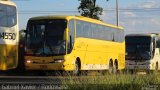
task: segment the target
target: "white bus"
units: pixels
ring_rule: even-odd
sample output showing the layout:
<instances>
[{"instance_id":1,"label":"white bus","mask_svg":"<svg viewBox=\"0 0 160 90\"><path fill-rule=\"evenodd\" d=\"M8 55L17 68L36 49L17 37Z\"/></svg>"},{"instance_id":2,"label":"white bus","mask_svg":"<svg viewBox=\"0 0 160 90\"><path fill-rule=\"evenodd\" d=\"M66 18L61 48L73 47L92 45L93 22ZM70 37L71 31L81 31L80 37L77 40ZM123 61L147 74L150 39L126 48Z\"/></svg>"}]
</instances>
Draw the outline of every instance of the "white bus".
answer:
<instances>
[{"instance_id":1,"label":"white bus","mask_svg":"<svg viewBox=\"0 0 160 90\"><path fill-rule=\"evenodd\" d=\"M160 46L159 44L160 40L160 36L157 34L133 34L131 35L132 34L125 36L126 42L126 69L131 71L133 74L133 71L145 70L147 74L148 73L151 71L156 71L160 69Z\"/></svg>"},{"instance_id":2,"label":"white bus","mask_svg":"<svg viewBox=\"0 0 160 90\"><path fill-rule=\"evenodd\" d=\"M19 37L18 31L19 33L18 28L17 11L16 5L12 1L4 0L0 0L0 70L7 70L16 68L18 63L18 40L19 42L18 35Z\"/></svg>"}]
</instances>

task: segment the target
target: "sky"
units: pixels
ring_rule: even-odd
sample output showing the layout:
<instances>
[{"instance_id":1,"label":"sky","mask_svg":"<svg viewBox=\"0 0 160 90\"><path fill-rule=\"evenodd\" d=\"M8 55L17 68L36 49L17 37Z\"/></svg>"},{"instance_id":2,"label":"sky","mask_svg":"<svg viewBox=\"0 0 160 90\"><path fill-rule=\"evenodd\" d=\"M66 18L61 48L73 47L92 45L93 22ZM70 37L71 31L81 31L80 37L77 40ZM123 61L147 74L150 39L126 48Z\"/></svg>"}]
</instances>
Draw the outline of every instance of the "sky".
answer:
<instances>
[{"instance_id":1,"label":"sky","mask_svg":"<svg viewBox=\"0 0 160 90\"><path fill-rule=\"evenodd\" d=\"M124 27L125 33L125 34L129 34L136 33L136 34L141 33L160 33L160 0L118 0L119 12L119 25L123 27ZM11 0L13 1L17 4L18 10L19 16L18 14L19 20L19 29L26 29L27 21L29 18L37 16L52 15L80 15L78 12L77 7L79 6L80 2L81 1L75 0ZM103 21L103 22L116 25L116 9L115 11L116 5L116 0L108 0L110 1L102 0L97 0L97 5L103 8L103 15L100 16Z\"/></svg>"}]
</instances>

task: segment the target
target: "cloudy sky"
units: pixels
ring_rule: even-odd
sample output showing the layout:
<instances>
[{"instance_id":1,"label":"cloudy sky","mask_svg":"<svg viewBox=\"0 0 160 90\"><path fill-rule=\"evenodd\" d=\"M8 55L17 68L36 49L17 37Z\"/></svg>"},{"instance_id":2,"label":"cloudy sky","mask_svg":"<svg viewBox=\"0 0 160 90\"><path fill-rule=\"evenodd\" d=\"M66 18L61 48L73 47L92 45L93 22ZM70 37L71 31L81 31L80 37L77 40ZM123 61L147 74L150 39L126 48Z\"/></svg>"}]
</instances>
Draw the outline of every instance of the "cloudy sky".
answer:
<instances>
[{"instance_id":1,"label":"cloudy sky","mask_svg":"<svg viewBox=\"0 0 160 90\"><path fill-rule=\"evenodd\" d=\"M135 33L160 33L160 0L118 0L119 4L119 25L124 27L125 31L126 34ZM18 6L19 16L19 24L20 29L25 29L27 21L30 17L36 16L47 15L57 15L61 14L66 15L79 15L77 8L78 7L80 2L77 0L13 0L17 5ZM107 3L106 0L97 0L97 4L103 8L104 10L103 14L101 17L101 18L104 22L114 24L116 25L116 20L115 5L115 1L117 0L109 0Z\"/></svg>"},{"instance_id":2,"label":"cloudy sky","mask_svg":"<svg viewBox=\"0 0 160 90\"><path fill-rule=\"evenodd\" d=\"M160 0L119 0L120 5L119 6L119 24L125 28L125 32L126 34L135 33L160 33L160 4ZM115 24L116 24L116 18L114 14L115 11L109 11L104 13L102 17L105 22L109 22ZM133 3L128 4L124 5L122 1L130 2L132 1ZM140 1L138 2L133 2L135 1ZM111 8L113 8L112 6Z\"/></svg>"}]
</instances>

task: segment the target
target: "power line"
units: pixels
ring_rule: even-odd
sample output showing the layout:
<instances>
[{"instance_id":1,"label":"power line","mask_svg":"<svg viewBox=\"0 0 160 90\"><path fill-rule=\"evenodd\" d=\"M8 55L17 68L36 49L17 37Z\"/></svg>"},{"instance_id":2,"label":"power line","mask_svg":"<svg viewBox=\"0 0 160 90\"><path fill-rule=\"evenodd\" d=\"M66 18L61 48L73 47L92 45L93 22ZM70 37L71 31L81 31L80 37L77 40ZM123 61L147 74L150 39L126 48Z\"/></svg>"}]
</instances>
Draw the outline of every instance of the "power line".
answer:
<instances>
[{"instance_id":1,"label":"power line","mask_svg":"<svg viewBox=\"0 0 160 90\"><path fill-rule=\"evenodd\" d=\"M119 9L119 12L124 12L128 11L133 12L139 12L152 11L160 11L160 8L130 8L126 9ZM105 9L107 10L103 10L106 11L115 11L115 9Z\"/></svg>"},{"instance_id":2,"label":"power line","mask_svg":"<svg viewBox=\"0 0 160 90\"><path fill-rule=\"evenodd\" d=\"M52 12L78 12L78 10L61 10L63 11L59 10L23 10L19 12L24 13L34 13L41 12L45 13Z\"/></svg>"},{"instance_id":3,"label":"power line","mask_svg":"<svg viewBox=\"0 0 160 90\"><path fill-rule=\"evenodd\" d=\"M31 0L11 0L14 1L33 1Z\"/></svg>"},{"instance_id":4,"label":"power line","mask_svg":"<svg viewBox=\"0 0 160 90\"><path fill-rule=\"evenodd\" d=\"M39 14L43 13L41 14L46 13L78 13L78 10L20 10L19 13L22 14L38 14L41 13ZM133 8L131 9L119 9L119 12L156 12L160 11L160 8L142 8L144 9L140 8ZM115 11L115 9L107 9L103 10L104 12L111 11Z\"/></svg>"}]
</instances>

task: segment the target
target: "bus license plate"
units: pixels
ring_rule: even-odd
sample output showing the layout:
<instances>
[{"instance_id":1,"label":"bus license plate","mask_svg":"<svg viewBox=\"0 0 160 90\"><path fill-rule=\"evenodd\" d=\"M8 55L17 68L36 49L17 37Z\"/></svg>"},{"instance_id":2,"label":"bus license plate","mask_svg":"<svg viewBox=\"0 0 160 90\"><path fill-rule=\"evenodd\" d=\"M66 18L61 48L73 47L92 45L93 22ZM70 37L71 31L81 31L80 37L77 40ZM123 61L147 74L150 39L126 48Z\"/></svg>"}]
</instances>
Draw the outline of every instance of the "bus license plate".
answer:
<instances>
[{"instance_id":1,"label":"bus license plate","mask_svg":"<svg viewBox=\"0 0 160 90\"><path fill-rule=\"evenodd\" d=\"M47 69L47 65L40 65L40 68L43 69Z\"/></svg>"}]
</instances>

